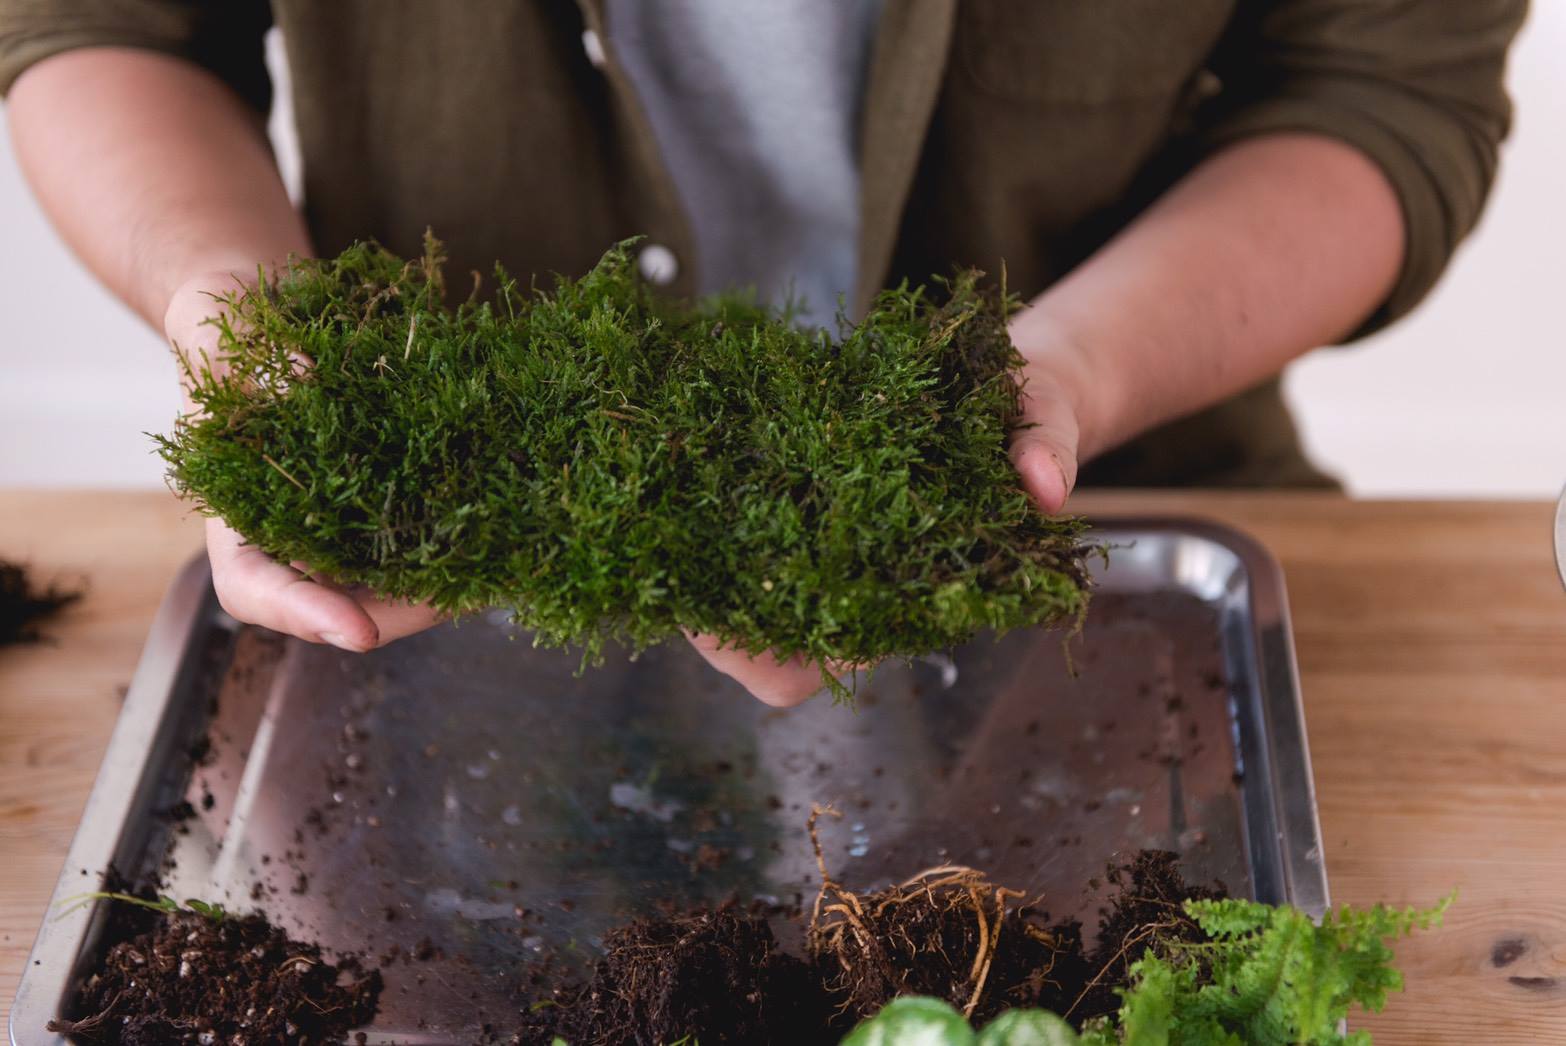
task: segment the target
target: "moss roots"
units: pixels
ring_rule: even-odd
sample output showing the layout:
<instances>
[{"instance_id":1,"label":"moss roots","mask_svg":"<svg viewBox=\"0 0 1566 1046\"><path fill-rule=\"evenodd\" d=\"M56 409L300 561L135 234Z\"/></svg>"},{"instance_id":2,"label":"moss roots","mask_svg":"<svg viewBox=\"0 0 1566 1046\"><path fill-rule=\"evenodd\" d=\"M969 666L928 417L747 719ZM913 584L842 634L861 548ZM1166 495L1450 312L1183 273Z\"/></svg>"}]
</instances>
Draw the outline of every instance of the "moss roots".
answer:
<instances>
[{"instance_id":1,"label":"moss roots","mask_svg":"<svg viewBox=\"0 0 1566 1046\"><path fill-rule=\"evenodd\" d=\"M1006 300L963 272L931 292L903 287L880 294L863 322L830 332L805 330L739 296L688 305L656 297L636 279L628 245L614 247L590 273L528 295L500 270L494 298L447 306L438 244L430 239L425 257L405 262L372 243L353 246L334 260L297 262L257 290L231 296L220 330L221 369L188 375L199 411L158 440L175 490L226 521L266 553L389 597L426 602L451 614L502 606L546 642L581 644L592 657L610 640L641 648L684 630L711 633L740 648L853 664L947 648L983 630L1077 620L1087 601L1081 521L1041 516L1022 492L1005 450L1018 415L1017 354L1005 333Z\"/></svg>"}]
</instances>

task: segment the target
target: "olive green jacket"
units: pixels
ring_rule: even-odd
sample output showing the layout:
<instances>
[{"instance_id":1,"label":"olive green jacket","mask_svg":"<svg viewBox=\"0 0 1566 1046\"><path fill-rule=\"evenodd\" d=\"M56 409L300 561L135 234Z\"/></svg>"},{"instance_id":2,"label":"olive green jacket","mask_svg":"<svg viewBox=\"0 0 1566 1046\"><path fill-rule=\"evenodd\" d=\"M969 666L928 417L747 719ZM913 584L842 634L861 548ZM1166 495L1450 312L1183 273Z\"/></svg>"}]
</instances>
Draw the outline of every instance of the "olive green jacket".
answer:
<instances>
[{"instance_id":1,"label":"olive green jacket","mask_svg":"<svg viewBox=\"0 0 1566 1046\"><path fill-rule=\"evenodd\" d=\"M1505 51L1524 14L1525 0L887 0L873 50L860 133L862 212L856 306L889 282L925 279L959 264L1006 271L1013 290L1032 296L1085 257L1203 155L1245 136L1288 130L1323 133L1353 144L1380 165L1400 196L1408 238L1403 274L1365 331L1405 313L1426 293L1480 213L1510 116L1502 84ZM304 162L305 209L318 251L332 252L364 236L411 255L427 225L447 241L455 268L487 271L497 259L517 275L582 272L615 240L642 233L672 251L677 264L669 290L688 293L696 246L629 80L604 42L601 0L0 0L0 88L50 53L93 44L144 47L184 56L213 70L259 109L270 103L261 37L275 18L287 47ZM1303 458L1274 381L1236 399L1147 435L1091 464L1083 480L1124 484L1313 484L1327 482Z\"/></svg>"}]
</instances>

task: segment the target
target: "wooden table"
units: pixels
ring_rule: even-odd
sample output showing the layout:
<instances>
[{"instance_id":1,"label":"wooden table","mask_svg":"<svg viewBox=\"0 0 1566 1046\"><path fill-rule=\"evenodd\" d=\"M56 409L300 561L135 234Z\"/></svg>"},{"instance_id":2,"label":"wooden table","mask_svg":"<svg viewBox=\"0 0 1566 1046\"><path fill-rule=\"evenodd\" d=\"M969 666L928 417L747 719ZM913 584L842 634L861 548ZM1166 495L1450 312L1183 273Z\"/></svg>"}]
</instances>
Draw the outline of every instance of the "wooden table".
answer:
<instances>
[{"instance_id":1,"label":"wooden table","mask_svg":"<svg viewBox=\"0 0 1566 1046\"><path fill-rule=\"evenodd\" d=\"M1384 1014L1361 1021L1380 1044L1566 1043L1566 603L1550 554L1550 506L1533 503L1356 503L1330 494L1182 494L1084 495L1075 506L1089 513L1199 514L1246 529L1271 547L1284 563L1292 605L1331 886L1336 901L1430 903L1456 886L1460 896L1443 929L1399 946L1408 986ZM0 556L29 561L44 577L84 575L92 583L89 599L51 626L55 645L0 650L0 1016L6 1013L155 609L177 566L200 546L200 525L164 493L0 492Z\"/></svg>"}]
</instances>

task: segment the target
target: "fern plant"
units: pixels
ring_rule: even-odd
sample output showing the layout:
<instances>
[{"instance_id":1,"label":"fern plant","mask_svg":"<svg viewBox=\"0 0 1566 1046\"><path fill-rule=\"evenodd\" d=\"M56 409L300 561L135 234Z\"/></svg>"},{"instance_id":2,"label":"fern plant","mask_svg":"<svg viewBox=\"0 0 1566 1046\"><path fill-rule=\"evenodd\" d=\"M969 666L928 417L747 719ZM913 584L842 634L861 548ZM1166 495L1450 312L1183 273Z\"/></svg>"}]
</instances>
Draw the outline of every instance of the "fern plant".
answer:
<instances>
[{"instance_id":1,"label":"fern plant","mask_svg":"<svg viewBox=\"0 0 1566 1046\"><path fill-rule=\"evenodd\" d=\"M1361 911L1345 906L1325 914L1318 924L1298 909L1235 899L1186 901L1185 909L1207 935L1207 940L1154 942L1130 968L1131 980L1116 1015L1096 1020L1076 1033L1060 1018L1039 1010L1009 1012L976 1033L955 1009L939 999L899 999L853 1031L843 1046L1220 1046L1370 1046L1368 1032L1341 1033L1340 1023L1355 1005L1372 1012L1382 1009L1389 993L1402 987L1389 942L1410 932L1438 924L1452 897L1427 910L1379 905Z\"/></svg>"},{"instance_id":2,"label":"fern plant","mask_svg":"<svg viewBox=\"0 0 1566 1046\"><path fill-rule=\"evenodd\" d=\"M1243 1046L1247 1044L1299 1044L1305 1046L1370 1043L1368 1032L1342 1036L1338 1026L1354 1005L1373 1012L1383 1009L1388 993L1403 986L1388 941L1437 923L1450 903L1450 897L1428 911L1379 905L1361 911L1346 906L1324 914L1319 924L1297 909L1236 899L1188 901L1185 908L1210 939L1199 943L1174 942L1162 956L1153 950L1132 966L1133 985L1125 994L1118 1020L1120 1038L1106 1039L1127 1044L1168 1043L1172 1046Z\"/></svg>"}]
</instances>

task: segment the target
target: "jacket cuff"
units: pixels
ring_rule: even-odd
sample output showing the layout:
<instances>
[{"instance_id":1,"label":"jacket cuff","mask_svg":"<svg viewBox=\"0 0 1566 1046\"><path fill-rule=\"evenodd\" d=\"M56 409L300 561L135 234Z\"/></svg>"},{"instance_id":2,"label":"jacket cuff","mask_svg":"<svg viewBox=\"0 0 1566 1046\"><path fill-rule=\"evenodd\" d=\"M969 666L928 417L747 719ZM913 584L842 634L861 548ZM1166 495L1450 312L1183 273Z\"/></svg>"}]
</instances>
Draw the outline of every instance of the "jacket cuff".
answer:
<instances>
[{"instance_id":1,"label":"jacket cuff","mask_svg":"<svg viewBox=\"0 0 1566 1046\"><path fill-rule=\"evenodd\" d=\"M271 100L271 86L264 59L264 36L271 23L267 5L243 0L226 0L209 6L136 0L124 3L92 3L8 4L0 14L0 96L7 95L17 78L30 66L54 55L85 47L119 47L154 51L193 62L220 77L258 112L267 113Z\"/></svg>"}]
</instances>

